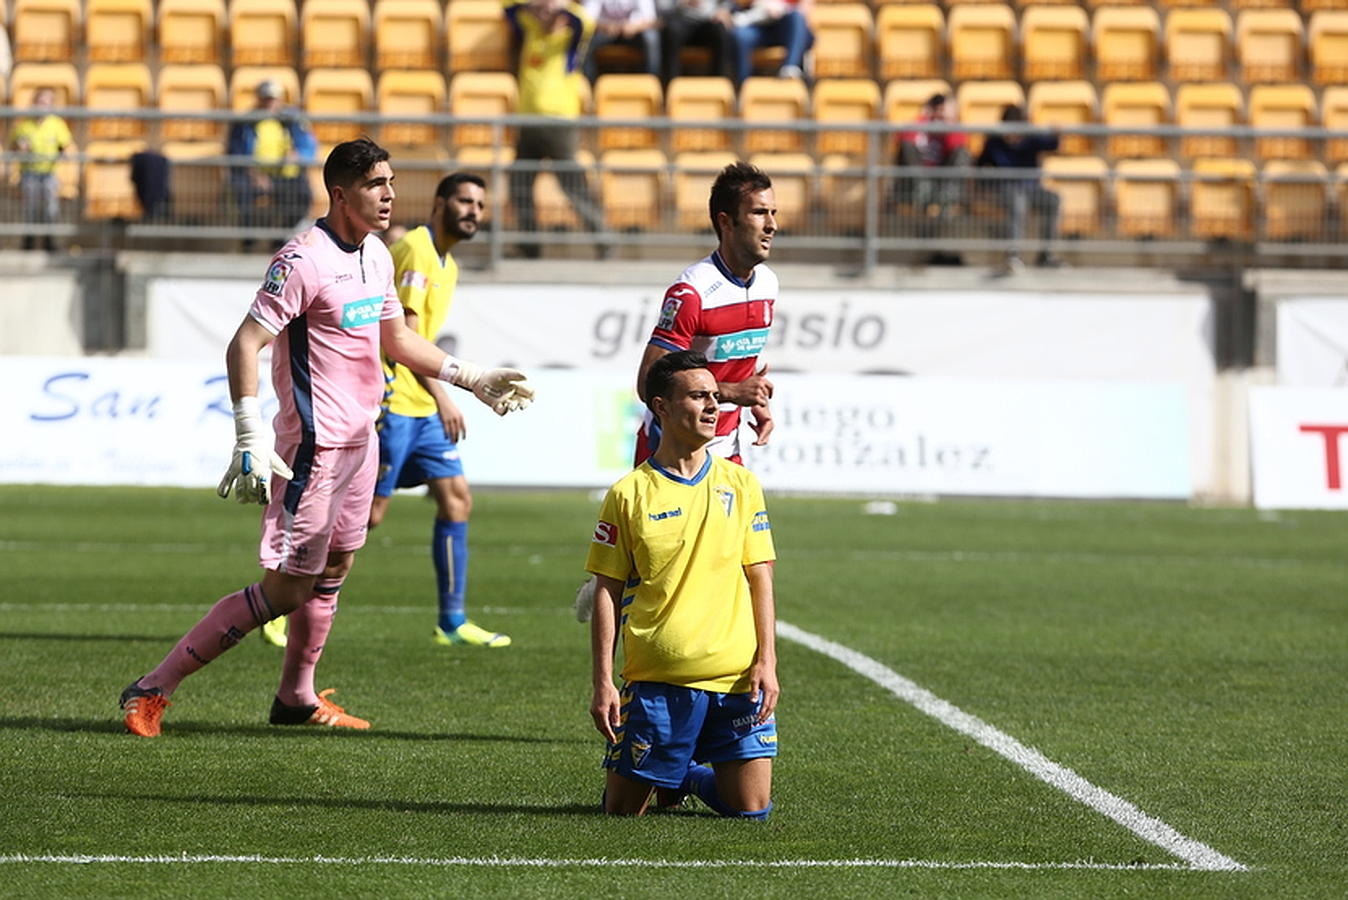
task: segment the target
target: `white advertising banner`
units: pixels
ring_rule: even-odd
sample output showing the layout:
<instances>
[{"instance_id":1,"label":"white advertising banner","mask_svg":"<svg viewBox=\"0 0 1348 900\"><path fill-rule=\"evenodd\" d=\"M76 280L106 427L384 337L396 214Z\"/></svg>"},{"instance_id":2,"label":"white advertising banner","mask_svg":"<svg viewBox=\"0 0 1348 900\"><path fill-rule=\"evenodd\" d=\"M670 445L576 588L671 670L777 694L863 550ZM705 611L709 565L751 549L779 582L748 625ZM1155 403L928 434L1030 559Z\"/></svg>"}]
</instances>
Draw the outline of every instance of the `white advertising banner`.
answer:
<instances>
[{"instance_id":1,"label":"white advertising banner","mask_svg":"<svg viewBox=\"0 0 1348 900\"><path fill-rule=\"evenodd\" d=\"M1340 297L1293 297L1278 300L1276 317L1276 365L1279 384L1294 387L1340 387L1348 385L1348 296Z\"/></svg>"},{"instance_id":2,"label":"white advertising banner","mask_svg":"<svg viewBox=\"0 0 1348 900\"><path fill-rule=\"evenodd\" d=\"M1186 390L1178 384L917 379L888 376L782 376L778 380L776 430L768 447L754 449L747 458L769 489L818 492L1083 497L1189 498L1191 491ZM10 450L0 462L0 483L216 485L233 447L233 429L223 369L209 364L122 359L0 358L0 374L7 386L0 417ZM469 427L462 449L469 480L478 485L605 487L630 467L633 437L641 412L626 373L539 370L534 375L539 400L526 412L500 419L465 394L461 405Z\"/></svg>"},{"instance_id":3,"label":"white advertising banner","mask_svg":"<svg viewBox=\"0 0 1348 900\"><path fill-rule=\"evenodd\" d=\"M1250 391L1250 421L1254 500L1256 508L1286 508L1348 509L1348 389L1267 387L1252 387Z\"/></svg>"}]
</instances>

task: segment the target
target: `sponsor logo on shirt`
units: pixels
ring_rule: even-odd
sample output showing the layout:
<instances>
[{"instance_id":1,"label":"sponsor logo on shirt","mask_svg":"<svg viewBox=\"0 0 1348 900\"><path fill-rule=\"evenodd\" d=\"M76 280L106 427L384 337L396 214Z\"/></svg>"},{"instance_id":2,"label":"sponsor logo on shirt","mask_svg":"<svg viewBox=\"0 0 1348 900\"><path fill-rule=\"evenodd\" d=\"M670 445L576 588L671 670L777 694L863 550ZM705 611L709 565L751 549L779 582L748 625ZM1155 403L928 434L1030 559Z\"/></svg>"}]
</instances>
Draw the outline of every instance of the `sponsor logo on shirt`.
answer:
<instances>
[{"instance_id":1,"label":"sponsor logo on shirt","mask_svg":"<svg viewBox=\"0 0 1348 900\"><path fill-rule=\"evenodd\" d=\"M682 512L681 508L655 513L648 513L649 520L654 521L658 521L681 516Z\"/></svg>"},{"instance_id":2,"label":"sponsor logo on shirt","mask_svg":"<svg viewBox=\"0 0 1348 900\"><path fill-rule=\"evenodd\" d=\"M772 530L770 524L766 511L759 511L754 514L751 523L751 529L756 532Z\"/></svg>"},{"instance_id":3,"label":"sponsor logo on shirt","mask_svg":"<svg viewBox=\"0 0 1348 900\"><path fill-rule=\"evenodd\" d=\"M345 304L343 308L341 326L347 329L355 328L380 321L379 317L382 310L384 297L379 296L362 299Z\"/></svg>"},{"instance_id":4,"label":"sponsor logo on shirt","mask_svg":"<svg viewBox=\"0 0 1348 900\"><path fill-rule=\"evenodd\" d=\"M267 273L261 288L262 292L276 296L280 295L288 278L293 270L293 265L279 259L273 262Z\"/></svg>"},{"instance_id":5,"label":"sponsor logo on shirt","mask_svg":"<svg viewBox=\"0 0 1348 900\"><path fill-rule=\"evenodd\" d=\"M711 361L716 362L755 357L759 355L768 342L769 328L757 328L720 336L716 340L711 352Z\"/></svg>"},{"instance_id":6,"label":"sponsor logo on shirt","mask_svg":"<svg viewBox=\"0 0 1348 900\"><path fill-rule=\"evenodd\" d=\"M400 280L400 286L405 287L411 287L421 289L425 289L427 285L427 278L425 274L414 269L410 269L404 272Z\"/></svg>"},{"instance_id":7,"label":"sponsor logo on shirt","mask_svg":"<svg viewBox=\"0 0 1348 900\"><path fill-rule=\"evenodd\" d=\"M596 525L594 531L593 542L612 547L616 546L617 529L615 525L601 520Z\"/></svg>"}]
</instances>

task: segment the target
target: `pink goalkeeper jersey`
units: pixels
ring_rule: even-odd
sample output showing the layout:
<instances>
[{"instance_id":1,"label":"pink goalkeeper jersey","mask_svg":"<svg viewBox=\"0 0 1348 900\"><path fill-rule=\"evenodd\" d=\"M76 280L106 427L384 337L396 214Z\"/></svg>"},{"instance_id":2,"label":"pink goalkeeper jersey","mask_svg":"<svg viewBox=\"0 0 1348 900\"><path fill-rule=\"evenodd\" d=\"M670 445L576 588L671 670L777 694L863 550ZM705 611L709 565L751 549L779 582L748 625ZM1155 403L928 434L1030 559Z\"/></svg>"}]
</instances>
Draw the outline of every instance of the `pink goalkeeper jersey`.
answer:
<instances>
[{"instance_id":1,"label":"pink goalkeeper jersey","mask_svg":"<svg viewBox=\"0 0 1348 900\"><path fill-rule=\"evenodd\" d=\"M311 443L323 447L360 446L370 440L385 388L380 358L380 321L403 316L393 281L393 264L389 252L377 235L368 235L360 245L345 244L322 220L294 237L275 255L250 309L250 316L278 337L272 344L272 379L280 406L272 425L279 442Z\"/></svg>"}]
</instances>

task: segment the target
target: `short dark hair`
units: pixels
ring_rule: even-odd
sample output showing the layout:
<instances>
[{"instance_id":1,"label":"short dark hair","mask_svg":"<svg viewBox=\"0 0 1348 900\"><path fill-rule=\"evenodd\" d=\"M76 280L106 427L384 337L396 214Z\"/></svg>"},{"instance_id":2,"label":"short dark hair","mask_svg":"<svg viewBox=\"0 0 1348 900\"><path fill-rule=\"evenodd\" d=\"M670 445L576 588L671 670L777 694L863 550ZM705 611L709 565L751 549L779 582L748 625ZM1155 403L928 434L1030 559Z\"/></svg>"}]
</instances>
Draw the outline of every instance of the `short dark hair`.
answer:
<instances>
[{"instance_id":1,"label":"short dark hair","mask_svg":"<svg viewBox=\"0 0 1348 900\"><path fill-rule=\"evenodd\" d=\"M435 192L435 198L449 198L455 195L460 185L465 183L472 184L484 190L486 189L486 183L484 179L476 174L461 172L457 172L446 176L439 183Z\"/></svg>"},{"instance_id":2,"label":"short dark hair","mask_svg":"<svg viewBox=\"0 0 1348 900\"><path fill-rule=\"evenodd\" d=\"M1025 113L1022 107L1016 104L1009 104L1002 110L1001 119L1002 122L1025 122Z\"/></svg>"},{"instance_id":3,"label":"short dark hair","mask_svg":"<svg viewBox=\"0 0 1348 900\"><path fill-rule=\"evenodd\" d=\"M945 93L941 92L936 92L928 98L924 105L927 108L931 109L944 104L948 101Z\"/></svg>"},{"instance_id":4,"label":"short dark hair","mask_svg":"<svg viewBox=\"0 0 1348 900\"><path fill-rule=\"evenodd\" d=\"M360 179L378 163L388 161L389 152L365 136L357 139L336 145L329 154L323 168L324 187L330 191L334 186L349 187Z\"/></svg>"},{"instance_id":5,"label":"short dark hair","mask_svg":"<svg viewBox=\"0 0 1348 900\"><path fill-rule=\"evenodd\" d=\"M725 212L733 218L738 211L741 198L750 193L769 189L773 186L770 177L758 167L743 161L738 161L725 167L718 175L713 184L709 200L709 211L714 231L720 238L720 228L718 220L718 213Z\"/></svg>"},{"instance_id":6,"label":"short dark hair","mask_svg":"<svg viewBox=\"0 0 1348 900\"><path fill-rule=\"evenodd\" d=\"M653 401L657 397L668 399L675 375L679 372L707 368L709 363L701 352L690 350L670 352L656 360L647 371L644 388L647 405L654 413Z\"/></svg>"}]
</instances>

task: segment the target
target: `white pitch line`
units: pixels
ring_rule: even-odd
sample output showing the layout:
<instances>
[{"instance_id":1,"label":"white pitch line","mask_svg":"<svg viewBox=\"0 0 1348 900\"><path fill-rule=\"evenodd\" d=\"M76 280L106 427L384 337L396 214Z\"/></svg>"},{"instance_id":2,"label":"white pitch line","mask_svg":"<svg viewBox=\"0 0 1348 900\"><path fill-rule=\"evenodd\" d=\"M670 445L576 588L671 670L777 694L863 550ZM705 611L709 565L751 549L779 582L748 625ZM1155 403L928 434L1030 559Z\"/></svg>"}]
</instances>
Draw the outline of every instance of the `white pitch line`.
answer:
<instances>
[{"instance_id":1,"label":"white pitch line","mask_svg":"<svg viewBox=\"0 0 1348 900\"><path fill-rule=\"evenodd\" d=\"M879 662L850 648L778 620L777 631L779 635L825 655L874 682L941 723L991 749L1031 774L1128 829L1143 839L1171 853L1195 869L1209 871L1246 871L1247 867L1200 842L1186 837L1164 822L1146 814L1133 804L1091 783L1073 771L1050 760L1037 750L1026 746L1005 733L937 696Z\"/></svg>"}]
</instances>

